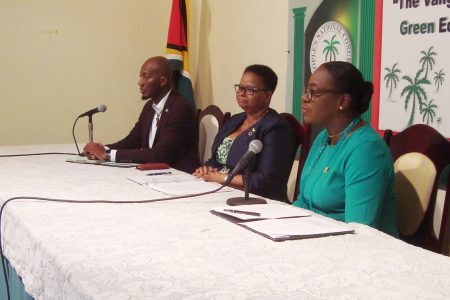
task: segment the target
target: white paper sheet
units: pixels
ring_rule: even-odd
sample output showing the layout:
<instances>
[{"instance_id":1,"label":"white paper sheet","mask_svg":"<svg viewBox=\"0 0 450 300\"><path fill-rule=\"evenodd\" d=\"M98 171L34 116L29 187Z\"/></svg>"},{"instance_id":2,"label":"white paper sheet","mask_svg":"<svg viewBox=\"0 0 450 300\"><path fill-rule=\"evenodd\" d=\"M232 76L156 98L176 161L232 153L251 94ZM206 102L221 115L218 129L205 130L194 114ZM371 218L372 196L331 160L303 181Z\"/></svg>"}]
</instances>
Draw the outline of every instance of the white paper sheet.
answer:
<instances>
[{"instance_id":1,"label":"white paper sheet","mask_svg":"<svg viewBox=\"0 0 450 300\"><path fill-rule=\"evenodd\" d=\"M349 233L355 231L343 223L327 218L316 215L311 215L310 217L298 218L270 219L241 223L240 224L264 235L266 235L276 240L302 238L343 233Z\"/></svg>"},{"instance_id":2,"label":"white paper sheet","mask_svg":"<svg viewBox=\"0 0 450 300\"><path fill-rule=\"evenodd\" d=\"M226 206L213 208L213 211L232 216L242 220L265 219L279 218L300 217L310 216L311 212L307 210L293 206L272 204L257 204L253 205Z\"/></svg>"},{"instance_id":3,"label":"white paper sheet","mask_svg":"<svg viewBox=\"0 0 450 300\"><path fill-rule=\"evenodd\" d=\"M164 183L179 182L188 182L192 183L204 181L192 175L183 173L179 174L175 174L173 173L169 174L153 175L147 175L150 174L159 174L157 173L147 173L145 174L141 174L138 176L132 176L128 177L128 179L141 185L148 186L156 184ZM160 173L164 173L162 171L158 170ZM164 171L165 174L169 171Z\"/></svg>"},{"instance_id":4,"label":"white paper sheet","mask_svg":"<svg viewBox=\"0 0 450 300\"><path fill-rule=\"evenodd\" d=\"M212 191L220 187L220 184L212 182L207 182L199 180L195 181L173 182L149 184L147 186L153 189L169 195L175 195L173 196L183 195L187 195L208 192ZM231 190L226 187L221 190L221 192L229 191Z\"/></svg>"},{"instance_id":5,"label":"white paper sheet","mask_svg":"<svg viewBox=\"0 0 450 300\"><path fill-rule=\"evenodd\" d=\"M90 160L86 158L78 158L76 159L67 159L66 162L75 163L85 164L96 165L106 166L115 167L130 168L135 167L138 165L135 163L124 163L110 162L98 160Z\"/></svg>"}]
</instances>

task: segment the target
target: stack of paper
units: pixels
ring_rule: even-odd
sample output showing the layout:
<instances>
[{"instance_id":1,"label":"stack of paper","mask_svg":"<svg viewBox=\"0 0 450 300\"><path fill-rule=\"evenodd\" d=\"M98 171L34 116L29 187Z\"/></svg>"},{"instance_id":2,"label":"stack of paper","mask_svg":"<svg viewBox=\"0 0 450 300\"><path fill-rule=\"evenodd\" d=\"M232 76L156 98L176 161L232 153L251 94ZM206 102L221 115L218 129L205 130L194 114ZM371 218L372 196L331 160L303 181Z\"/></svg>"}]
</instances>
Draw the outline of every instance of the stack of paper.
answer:
<instances>
[{"instance_id":1,"label":"stack of paper","mask_svg":"<svg viewBox=\"0 0 450 300\"><path fill-rule=\"evenodd\" d=\"M219 188L221 185L217 183L212 182L198 181L192 181L188 182L174 182L162 183L150 184L147 186L153 189L164 193L170 195L189 195L193 194L211 192ZM226 187L221 190L223 192L231 190Z\"/></svg>"},{"instance_id":2,"label":"stack of paper","mask_svg":"<svg viewBox=\"0 0 450 300\"><path fill-rule=\"evenodd\" d=\"M148 176L133 177L133 180L134 179L145 185L174 182L191 182L202 181L202 180L192 175L188 174L168 174L164 175ZM148 173L152 175L156 173Z\"/></svg>"},{"instance_id":3,"label":"stack of paper","mask_svg":"<svg viewBox=\"0 0 450 300\"><path fill-rule=\"evenodd\" d=\"M322 216L312 215L313 216L302 218L267 219L258 221L255 221L239 224L251 230L261 234L273 240L278 241L324 236L348 233L355 231L348 227L343 223L339 223L336 221Z\"/></svg>"},{"instance_id":4,"label":"stack of paper","mask_svg":"<svg viewBox=\"0 0 450 300\"><path fill-rule=\"evenodd\" d=\"M322 216L313 213L307 210L292 206L287 205L269 204L262 204L260 205L252 205L230 206L214 208L211 212L243 227L262 235L275 241L280 241L332 235L350 233L355 231L350 228L344 223Z\"/></svg>"},{"instance_id":5,"label":"stack of paper","mask_svg":"<svg viewBox=\"0 0 450 300\"><path fill-rule=\"evenodd\" d=\"M253 205L225 206L214 208L213 211L223 214L229 215L242 220L270 219L279 218L301 217L310 216L311 212L307 210L291 206L286 205L268 204L257 204Z\"/></svg>"},{"instance_id":6,"label":"stack of paper","mask_svg":"<svg viewBox=\"0 0 450 300\"><path fill-rule=\"evenodd\" d=\"M122 163L112 162L97 160L90 160L86 158L79 158L77 159L67 159L66 162L76 163L85 164L95 165L108 166L115 167L128 168L135 167L138 165L135 163Z\"/></svg>"},{"instance_id":7,"label":"stack of paper","mask_svg":"<svg viewBox=\"0 0 450 300\"><path fill-rule=\"evenodd\" d=\"M166 194L175 196L201 193L213 191L221 186L220 184L212 182L206 182L192 175L180 172L173 174L155 175L155 173L144 174L127 178L129 180L139 184L161 192ZM230 191L230 188L225 188L220 191Z\"/></svg>"}]
</instances>

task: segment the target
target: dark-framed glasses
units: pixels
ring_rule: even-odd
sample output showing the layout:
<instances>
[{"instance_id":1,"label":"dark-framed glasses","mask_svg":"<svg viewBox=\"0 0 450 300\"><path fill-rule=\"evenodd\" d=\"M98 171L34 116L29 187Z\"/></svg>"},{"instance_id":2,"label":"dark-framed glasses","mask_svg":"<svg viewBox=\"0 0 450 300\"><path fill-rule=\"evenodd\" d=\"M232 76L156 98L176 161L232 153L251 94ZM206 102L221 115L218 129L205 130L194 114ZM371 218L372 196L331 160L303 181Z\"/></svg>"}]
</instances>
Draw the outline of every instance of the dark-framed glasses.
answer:
<instances>
[{"instance_id":1,"label":"dark-framed glasses","mask_svg":"<svg viewBox=\"0 0 450 300\"><path fill-rule=\"evenodd\" d=\"M241 93L245 92L248 95L252 95L257 92L264 91L269 91L268 89L256 88L257 87L248 86L244 86L237 84L235 84L234 87L236 93Z\"/></svg>"},{"instance_id":2,"label":"dark-framed glasses","mask_svg":"<svg viewBox=\"0 0 450 300\"><path fill-rule=\"evenodd\" d=\"M305 87L303 95L305 95L307 100L311 102L314 102L315 100L323 95L328 93L345 94L345 92L344 91L336 90L316 90Z\"/></svg>"}]
</instances>

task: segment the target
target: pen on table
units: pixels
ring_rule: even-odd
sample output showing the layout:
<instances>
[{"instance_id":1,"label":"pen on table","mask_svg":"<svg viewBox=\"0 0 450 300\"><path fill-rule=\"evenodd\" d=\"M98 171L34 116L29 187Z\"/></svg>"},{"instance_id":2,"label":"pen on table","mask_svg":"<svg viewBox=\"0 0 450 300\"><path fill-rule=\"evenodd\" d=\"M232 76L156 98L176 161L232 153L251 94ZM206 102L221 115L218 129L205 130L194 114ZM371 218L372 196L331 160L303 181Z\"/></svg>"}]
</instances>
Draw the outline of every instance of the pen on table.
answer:
<instances>
[{"instance_id":1,"label":"pen on table","mask_svg":"<svg viewBox=\"0 0 450 300\"><path fill-rule=\"evenodd\" d=\"M254 216L259 216L262 214L255 212L244 211L229 209L224 209L225 212L230 212L240 214L242 214Z\"/></svg>"},{"instance_id":2,"label":"pen on table","mask_svg":"<svg viewBox=\"0 0 450 300\"><path fill-rule=\"evenodd\" d=\"M148 176L163 175L169 175L173 173L171 172L156 172L154 173L150 173L146 175Z\"/></svg>"}]
</instances>

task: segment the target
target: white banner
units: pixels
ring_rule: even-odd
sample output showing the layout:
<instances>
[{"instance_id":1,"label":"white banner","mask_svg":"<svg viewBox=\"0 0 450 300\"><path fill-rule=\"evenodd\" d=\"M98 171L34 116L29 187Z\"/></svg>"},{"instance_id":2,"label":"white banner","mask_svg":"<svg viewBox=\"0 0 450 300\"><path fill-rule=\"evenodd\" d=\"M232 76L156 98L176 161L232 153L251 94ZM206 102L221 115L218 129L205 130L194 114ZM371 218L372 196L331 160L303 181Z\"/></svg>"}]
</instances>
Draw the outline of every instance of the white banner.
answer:
<instances>
[{"instance_id":1,"label":"white banner","mask_svg":"<svg viewBox=\"0 0 450 300\"><path fill-rule=\"evenodd\" d=\"M412 124L423 123L435 128L446 137L450 138L450 61L449 57L450 49L450 0L390 0L383 3L382 48L381 52L380 97L379 129L391 129L395 131L401 131Z\"/></svg>"}]
</instances>

